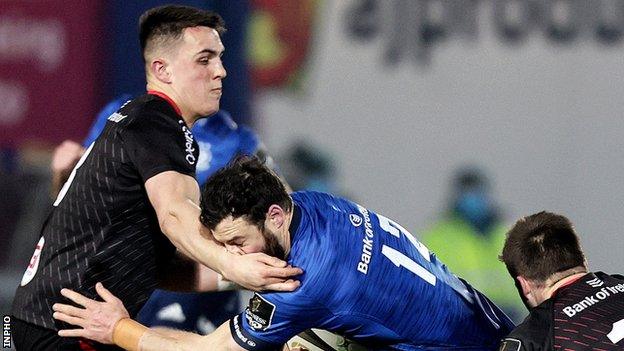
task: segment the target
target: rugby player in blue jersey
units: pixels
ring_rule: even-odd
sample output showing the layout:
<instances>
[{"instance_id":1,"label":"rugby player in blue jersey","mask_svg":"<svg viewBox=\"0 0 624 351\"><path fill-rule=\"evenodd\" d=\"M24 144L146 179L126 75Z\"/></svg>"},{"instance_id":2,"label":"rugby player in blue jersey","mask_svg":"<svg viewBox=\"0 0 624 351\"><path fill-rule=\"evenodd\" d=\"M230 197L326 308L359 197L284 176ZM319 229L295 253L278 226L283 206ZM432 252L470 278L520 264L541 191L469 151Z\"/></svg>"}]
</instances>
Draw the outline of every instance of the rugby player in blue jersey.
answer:
<instances>
[{"instance_id":1,"label":"rugby player in blue jersey","mask_svg":"<svg viewBox=\"0 0 624 351\"><path fill-rule=\"evenodd\" d=\"M328 194L315 192L297 192L289 195L277 176L256 159L243 158L217 172L204 186L200 221L229 252L239 254L262 252L288 261L291 265L302 268L301 286L293 292L254 294L246 310L221 326L212 334L205 336L176 331L162 332L149 329L129 319L122 303L99 283L97 289L104 302L96 302L65 288L61 294L83 307L55 304L55 318L83 328L59 331L60 336L91 338L104 343L113 343L130 350L222 349L227 350L270 350L279 348L290 338L311 327L332 331L373 349L416 350L496 350L499 340L513 328L513 323L487 298L455 275L408 232L394 221L352 202Z\"/></svg>"}]
</instances>

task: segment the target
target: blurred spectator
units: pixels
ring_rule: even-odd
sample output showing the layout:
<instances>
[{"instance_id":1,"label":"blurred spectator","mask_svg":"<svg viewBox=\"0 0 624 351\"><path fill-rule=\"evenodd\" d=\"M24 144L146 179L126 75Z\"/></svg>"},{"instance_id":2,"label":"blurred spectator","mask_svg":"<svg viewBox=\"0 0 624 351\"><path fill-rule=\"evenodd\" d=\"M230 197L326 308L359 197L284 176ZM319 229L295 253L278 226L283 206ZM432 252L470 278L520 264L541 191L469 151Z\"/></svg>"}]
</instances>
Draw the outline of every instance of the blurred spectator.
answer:
<instances>
[{"instance_id":1,"label":"blurred spectator","mask_svg":"<svg viewBox=\"0 0 624 351\"><path fill-rule=\"evenodd\" d=\"M422 235L422 242L441 259L450 269L454 273L471 282L471 284L489 297L513 319L518 322L525 313L523 305L514 288L513 282L506 271L505 266L498 261L498 254L503 246L507 228L502 222L501 213L492 196L490 185L484 171L476 167L467 167L457 171L452 182L452 193L449 208L438 222Z\"/></svg>"},{"instance_id":2,"label":"blurred spectator","mask_svg":"<svg viewBox=\"0 0 624 351\"><path fill-rule=\"evenodd\" d=\"M294 191L305 190L310 190L323 192L336 193L335 176L335 168L331 156L316 146L304 141L298 141L293 144L282 158L280 164L280 170Z\"/></svg>"}]
</instances>

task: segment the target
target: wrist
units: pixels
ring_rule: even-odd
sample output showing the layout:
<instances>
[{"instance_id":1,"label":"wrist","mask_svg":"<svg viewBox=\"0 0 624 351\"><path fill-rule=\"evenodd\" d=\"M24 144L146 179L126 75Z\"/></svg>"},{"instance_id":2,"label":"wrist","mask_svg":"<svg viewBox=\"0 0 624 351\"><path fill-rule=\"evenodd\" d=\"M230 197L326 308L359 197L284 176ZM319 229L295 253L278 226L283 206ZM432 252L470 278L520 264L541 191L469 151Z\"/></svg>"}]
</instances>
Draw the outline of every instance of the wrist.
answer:
<instances>
[{"instance_id":1,"label":"wrist","mask_svg":"<svg viewBox=\"0 0 624 351\"><path fill-rule=\"evenodd\" d=\"M122 348L132 351L139 351L141 338L146 332L148 328L137 322L129 318L123 318L117 321L113 329L112 339L113 343Z\"/></svg>"},{"instance_id":2,"label":"wrist","mask_svg":"<svg viewBox=\"0 0 624 351\"><path fill-rule=\"evenodd\" d=\"M219 268L217 272L227 279L229 279L230 273L229 267L230 267L232 262L231 261L228 252L224 249L220 249L219 251L218 249L217 260L218 268Z\"/></svg>"}]
</instances>

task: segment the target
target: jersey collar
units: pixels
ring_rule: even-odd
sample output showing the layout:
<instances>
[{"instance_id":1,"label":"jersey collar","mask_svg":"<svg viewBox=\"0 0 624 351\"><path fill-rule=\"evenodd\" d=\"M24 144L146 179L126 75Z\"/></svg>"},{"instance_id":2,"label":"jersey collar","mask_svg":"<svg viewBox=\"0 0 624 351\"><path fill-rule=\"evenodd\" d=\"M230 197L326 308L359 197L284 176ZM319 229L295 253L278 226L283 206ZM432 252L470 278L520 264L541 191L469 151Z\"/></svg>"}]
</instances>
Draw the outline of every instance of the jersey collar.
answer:
<instances>
[{"instance_id":1,"label":"jersey collar","mask_svg":"<svg viewBox=\"0 0 624 351\"><path fill-rule=\"evenodd\" d=\"M301 210L297 204L293 202L293 213L291 221L289 228L289 232L291 239L291 247L292 245L292 239L297 231L299 227L299 225L301 221Z\"/></svg>"},{"instance_id":2,"label":"jersey collar","mask_svg":"<svg viewBox=\"0 0 624 351\"><path fill-rule=\"evenodd\" d=\"M580 279L586 276L588 276L586 275L591 273L590 272L586 272L586 274L571 280L560 286L552 293L551 297L553 297L563 289L571 285L576 282Z\"/></svg>"},{"instance_id":3,"label":"jersey collar","mask_svg":"<svg viewBox=\"0 0 624 351\"><path fill-rule=\"evenodd\" d=\"M182 116L181 111L177 105L169 96L162 92L154 90L148 90L147 93L149 94L158 96L162 98L168 102L173 108L178 115Z\"/></svg>"}]
</instances>

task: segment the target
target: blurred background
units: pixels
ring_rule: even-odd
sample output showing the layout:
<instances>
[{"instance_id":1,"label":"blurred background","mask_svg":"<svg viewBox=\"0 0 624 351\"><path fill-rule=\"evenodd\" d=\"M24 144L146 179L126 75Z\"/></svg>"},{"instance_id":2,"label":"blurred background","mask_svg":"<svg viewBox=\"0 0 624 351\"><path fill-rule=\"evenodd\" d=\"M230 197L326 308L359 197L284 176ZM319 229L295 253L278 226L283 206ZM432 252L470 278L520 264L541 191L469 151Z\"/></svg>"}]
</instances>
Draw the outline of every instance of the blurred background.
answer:
<instances>
[{"instance_id":1,"label":"blurred background","mask_svg":"<svg viewBox=\"0 0 624 351\"><path fill-rule=\"evenodd\" d=\"M66 138L81 142L99 109L109 100L125 93L134 94L144 91L144 74L137 37L137 19L145 9L167 3L179 3L215 10L223 16L229 29L223 38L227 76L221 105L239 122L255 128L295 189L312 189L340 193L399 222L431 246L459 273L462 264L488 271L501 268L492 256L500 252L500 234L519 217L545 209L565 214L575 223L592 269L621 274L624 270L621 218L624 212L624 0L336 0L92 1L60 0L18 1L0 1L0 253L0 295L3 315L8 312L14 291L29 260L51 202L49 165L53 148ZM468 247L477 247L474 261L488 258L489 262L470 265L456 258Z\"/></svg>"}]
</instances>

